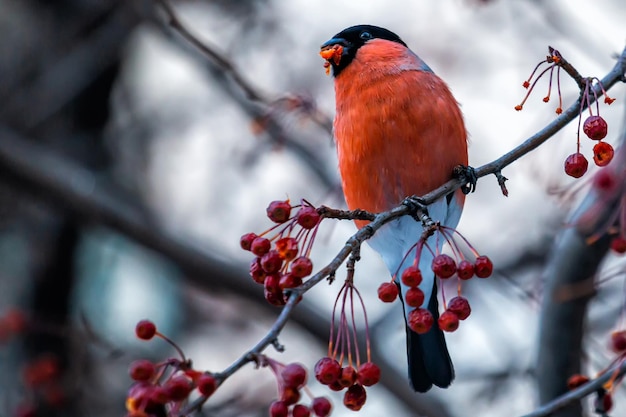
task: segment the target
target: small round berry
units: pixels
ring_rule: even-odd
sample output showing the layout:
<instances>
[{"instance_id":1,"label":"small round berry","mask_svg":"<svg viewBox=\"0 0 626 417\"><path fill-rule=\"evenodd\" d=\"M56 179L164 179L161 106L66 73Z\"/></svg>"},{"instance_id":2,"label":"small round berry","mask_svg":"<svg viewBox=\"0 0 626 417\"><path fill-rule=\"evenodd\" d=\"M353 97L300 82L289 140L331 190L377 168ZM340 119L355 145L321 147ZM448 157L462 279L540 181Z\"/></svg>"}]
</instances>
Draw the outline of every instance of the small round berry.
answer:
<instances>
[{"instance_id":1,"label":"small round berry","mask_svg":"<svg viewBox=\"0 0 626 417\"><path fill-rule=\"evenodd\" d=\"M291 273L289 273L281 276L279 283L279 288L282 290L299 287L303 283L302 278L296 276Z\"/></svg>"},{"instance_id":2,"label":"small round berry","mask_svg":"<svg viewBox=\"0 0 626 417\"><path fill-rule=\"evenodd\" d=\"M276 241L275 246L281 257L283 259L286 261L291 261L297 256L298 252L298 242L295 238L289 237L285 237Z\"/></svg>"},{"instance_id":3,"label":"small round berry","mask_svg":"<svg viewBox=\"0 0 626 417\"><path fill-rule=\"evenodd\" d=\"M300 399L301 395L299 390L294 387L285 386L282 390L281 395L281 399L286 405L290 406L297 403Z\"/></svg>"},{"instance_id":4,"label":"small round berry","mask_svg":"<svg viewBox=\"0 0 626 417\"><path fill-rule=\"evenodd\" d=\"M603 169L598 171L593 178L593 188L598 191L601 196L609 196L615 193L618 189L619 185L616 176L612 171L607 169Z\"/></svg>"},{"instance_id":5,"label":"small round berry","mask_svg":"<svg viewBox=\"0 0 626 417\"><path fill-rule=\"evenodd\" d=\"M410 307L421 307L424 301L425 297L423 291L418 288L409 288L405 295L405 303Z\"/></svg>"},{"instance_id":6,"label":"small round berry","mask_svg":"<svg viewBox=\"0 0 626 417\"><path fill-rule=\"evenodd\" d=\"M311 274L313 269L313 265L311 260L308 257L302 256L293 260L291 264L291 273L299 278L303 278Z\"/></svg>"},{"instance_id":7,"label":"small round berry","mask_svg":"<svg viewBox=\"0 0 626 417\"><path fill-rule=\"evenodd\" d=\"M258 236L254 233L248 233L241 236L240 240L240 244L241 248L247 251L251 250L252 243Z\"/></svg>"},{"instance_id":8,"label":"small round berry","mask_svg":"<svg viewBox=\"0 0 626 417\"><path fill-rule=\"evenodd\" d=\"M588 117L583 124L583 131L590 139L595 140L600 140L606 137L608 129L608 126L606 122L601 116L594 115Z\"/></svg>"},{"instance_id":9,"label":"small round berry","mask_svg":"<svg viewBox=\"0 0 626 417\"><path fill-rule=\"evenodd\" d=\"M288 199L285 201L274 201L270 203L266 210L269 219L276 223L283 223L289 220L290 215L291 211L291 206Z\"/></svg>"},{"instance_id":10,"label":"small round berry","mask_svg":"<svg viewBox=\"0 0 626 417\"><path fill-rule=\"evenodd\" d=\"M595 409L596 413L601 414L605 414L612 409L613 401L611 393L605 391L601 391L596 398L594 402Z\"/></svg>"},{"instance_id":11,"label":"small round berry","mask_svg":"<svg viewBox=\"0 0 626 417\"><path fill-rule=\"evenodd\" d=\"M186 377L180 376L176 376L167 381L164 386L170 400L176 402L185 400L189 395L193 388L191 383Z\"/></svg>"},{"instance_id":12,"label":"small round berry","mask_svg":"<svg viewBox=\"0 0 626 417\"><path fill-rule=\"evenodd\" d=\"M385 282L380 285L378 289L378 298L382 301L388 303L395 301L398 296L398 288L396 284L389 282Z\"/></svg>"},{"instance_id":13,"label":"small round berry","mask_svg":"<svg viewBox=\"0 0 626 417\"><path fill-rule=\"evenodd\" d=\"M401 282L409 287L417 287L422 281L422 275L420 270L418 266L412 265L404 270L401 276Z\"/></svg>"},{"instance_id":14,"label":"small round berry","mask_svg":"<svg viewBox=\"0 0 626 417\"><path fill-rule=\"evenodd\" d=\"M251 252L256 255L260 257L264 255L269 251L271 247L271 243L268 239L261 237L257 237L252 241L251 248Z\"/></svg>"},{"instance_id":15,"label":"small round berry","mask_svg":"<svg viewBox=\"0 0 626 417\"><path fill-rule=\"evenodd\" d=\"M293 408L291 414L292 412L292 417L310 417L311 413L311 410L307 407L301 404L296 404Z\"/></svg>"},{"instance_id":16,"label":"small round berry","mask_svg":"<svg viewBox=\"0 0 626 417\"><path fill-rule=\"evenodd\" d=\"M287 303L286 302L282 292L280 291L276 292L274 291L270 291L266 288L265 290L264 288L264 296L267 302L273 305L278 307L283 306Z\"/></svg>"},{"instance_id":17,"label":"small round berry","mask_svg":"<svg viewBox=\"0 0 626 417\"><path fill-rule=\"evenodd\" d=\"M611 347L613 351L620 354L626 351L626 330L622 330L620 331L616 331L611 334Z\"/></svg>"},{"instance_id":18,"label":"small round berry","mask_svg":"<svg viewBox=\"0 0 626 417\"><path fill-rule=\"evenodd\" d=\"M492 275L493 269L493 265L491 261L488 257L483 255L476 258L474 265L474 269L475 273L478 278L487 278Z\"/></svg>"},{"instance_id":19,"label":"small round berry","mask_svg":"<svg viewBox=\"0 0 626 417\"><path fill-rule=\"evenodd\" d=\"M269 411L269 413L270 417L288 417L289 413L288 405L286 404L282 401L273 401L270 406Z\"/></svg>"},{"instance_id":20,"label":"small round berry","mask_svg":"<svg viewBox=\"0 0 626 417\"><path fill-rule=\"evenodd\" d=\"M196 383L198 390L203 396L208 397L212 395L216 391L217 387L217 382L213 375L208 374L204 373L197 379Z\"/></svg>"},{"instance_id":21,"label":"small round berry","mask_svg":"<svg viewBox=\"0 0 626 417\"><path fill-rule=\"evenodd\" d=\"M449 310L445 310L441 315L438 320L438 325L441 330L449 332L452 332L458 329L459 325L459 317L453 312Z\"/></svg>"},{"instance_id":22,"label":"small round berry","mask_svg":"<svg viewBox=\"0 0 626 417\"><path fill-rule=\"evenodd\" d=\"M328 385L336 381L340 377L341 373L341 366L336 360L329 357L322 357L316 364L314 370L315 376L318 381L324 385Z\"/></svg>"},{"instance_id":23,"label":"small round berry","mask_svg":"<svg viewBox=\"0 0 626 417\"><path fill-rule=\"evenodd\" d=\"M330 401L325 397L315 397L312 402L311 407L316 417L325 417L329 416L332 410L332 405Z\"/></svg>"},{"instance_id":24,"label":"small round berry","mask_svg":"<svg viewBox=\"0 0 626 417\"><path fill-rule=\"evenodd\" d=\"M303 365L296 363L289 363L281 372L281 376L286 386L297 388L299 389L305 385L307 378L307 372Z\"/></svg>"},{"instance_id":25,"label":"small round berry","mask_svg":"<svg viewBox=\"0 0 626 417\"><path fill-rule=\"evenodd\" d=\"M344 395L343 404L349 409L353 411L359 411L366 402L366 392L363 386L359 384L355 384L348 388L348 389Z\"/></svg>"},{"instance_id":26,"label":"small round berry","mask_svg":"<svg viewBox=\"0 0 626 417\"><path fill-rule=\"evenodd\" d=\"M358 369L357 373L358 383L364 386L371 386L376 384L379 382L381 373L380 369L377 365L372 362L366 362L361 365Z\"/></svg>"},{"instance_id":27,"label":"small round berry","mask_svg":"<svg viewBox=\"0 0 626 417\"><path fill-rule=\"evenodd\" d=\"M450 278L456 271L456 265L454 260L449 256L445 254L439 254L433 259L431 267L433 271L439 278L444 279Z\"/></svg>"},{"instance_id":28,"label":"small round berry","mask_svg":"<svg viewBox=\"0 0 626 417\"><path fill-rule=\"evenodd\" d=\"M281 277L280 274L270 274L266 276L264 283L264 288L268 291L278 293L282 293L280 286L280 281Z\"/></svg>"},{"instance_id":29,"label":"small round berry","mask_svg":"<svg viewBox=\"0 0 626 417\"><path fill-rule=\"evenodd\" d=\"M147 320L142 320L137 323L135 331L138 338L144 340L150 340L155 336L156 332L156 328L155 324L151 321Z\"/></svg>"},{"instance_id":30,"label":"small round berry","mask_svg":"<svg viewBox=\"0 0 626 417\"><path fill-rule=\"evenodd\" d=\"M266 273L263 269L260 262L261 258L255 257L251 262L249 270L250 275L254 281L260 284L264 283L266 277Z\"/></svg>"},{"instance_id":31,"label":"small round berry","mask_svg":"<svg viewBox=\"0 0 626 417\"><path fill-rule=\"evenodd\" d=\"M585 384L590 380L589 377L579 374L575 374L570 377L567 381L567 386L569 390L572 390L581 386Z\"/></svg>"},{"instance_id":32,"label":"small round berry","mask_svg":"<svg viewBox=\"0 0 626 417\"><path fill-rule=\"evenodd\" d=\"M340 377L338 381L342 387L342 388L346 388L354 384L357 380L357 371L352 366L342 367Z\"/></svg>"},{"instance_id":33,"label":"small round berry","mask_svg":"<svg viewBox=\"0 0 626 417\"><path fill-rule=\"evenodd\" d=\"M602 167L606 166L610 163L614 156L614 150L612 146L608 143L603 141L597 143L593 148L593 152L594 154L593 159L596 165Z\"/></svg>"},{"instance_id":34,"label":"small round berry","mask_svg":"<svg viewBox=\"0 0 626 417\"><path fill-rule=\"evenodd\" d=\"M470 262L464 259L458 264L457 269L457 276L462 280L467 280L471 279L474 275L474 265Z\"/></svg>"},{"instance_id":35,"label":"small round berry","mask_svg":"<svg viewBox=\"0 0 626 417\"><path fill-rule=\"evenodd\" d=\"M410 329L415 332L419 334L423 334L429 331L434 323L434 318L428 309L421 308L417 308L409 313L408 320L408 324Z\"/></svg>"},{"instance_id":36,"label":"small round berry","mask_svg":"<svg viewBox=\"0 0 626 417\"><path fill-rule=\"evenodd\" d=\"M621 236L615 236L611 241L611 249L615 252L619 254L623 254L626 253L626 238L625 238Z\"/></svg>"},{"instance_id":37,"label":"small round berry","mask_svg":"<svg viewBox=\"0 0 626 417\"><path fill-rule=\"evenodd\" d=\"M297 217L297 223L305 229L311 229L315 227L320 222L321 217L315 208L310 206L306 206L301 208L298 212Z\"/></svg>"},{"instance_id":38,"label":"small round berry","mask_svg":"<svg viewBox=\"0 0 626 417\"><path fill-rule=\"evenodd\" d=\"M467 299L460 296L458 296L453 298L449 301L447 310L452 312L457 315L459 320L465 320L471 313L471 308L469 303Z\"/></svg>"},{"instance_id":39,"label":"small round berry","mask_svg":"<svg viewBox=\"0 0 626 417\"><path fill-rule=\"evenodd\" d=\"M159 386L153 386L153 388L150 392L149 400L154 403L157 404L165 404L170 401L167 390L163 387Z\"/></svg>"},{"instance_id":40,"label":"small round berry","mask_svg":"<svg viewBox=\"0 0 626 417\"><path fill-rule=\"evenodd\" d=\"M341 391L346 388L340 380L341 379L337 379L337 380L328 385L328 388L333 391L337 392Z\"/></svg>"},{"instance_id":41,"label":"small round berry","mask_svg":"<svg viewBox=\"0 0 626 417\"><path fill-rule=\"evenodd\" d=\"M271 250L264 254L261 258L260 262L261 266L266 273L270 274L278 272L282 268L283 261L280 256L278 251L274 250Z\"/></svg>"},{"instance_id":42,"label":"small round berry","mask_svg":"<svg viewBox=\"0 0 626 417\"><path fill-rule=\"evenodd\" d=\"M154 364L150 361L145 359L141 359L135 361L130 365L129 372L131 378L136 381L146 381L152 378L156 372L156 368Z\"/></svg>"},{"instance_id":43,"label":"small round berry","mask_svg":"<svg viewBox=\"0 0 626 417\"><path fill-rule=\"evenodd\" d=\"M579 178L583 176L586 172L588 168L588 161L582 153L577 152L567 157L564 164L564 169L566 174L570 176L575 178Z\"/></svg>"}]
</instances>

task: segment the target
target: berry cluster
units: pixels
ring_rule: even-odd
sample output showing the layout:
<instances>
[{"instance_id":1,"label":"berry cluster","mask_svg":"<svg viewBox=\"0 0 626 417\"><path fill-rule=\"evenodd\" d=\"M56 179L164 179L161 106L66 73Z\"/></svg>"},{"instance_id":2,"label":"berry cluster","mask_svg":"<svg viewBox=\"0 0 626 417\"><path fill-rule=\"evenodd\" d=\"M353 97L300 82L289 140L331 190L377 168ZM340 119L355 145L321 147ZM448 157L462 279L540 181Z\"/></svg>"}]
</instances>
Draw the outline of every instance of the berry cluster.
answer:
<instances>
[{"instance_id":1,"label":"berry cluster","mask_svg":"<svg viewBox=\"0 0 626 417\"><path fill-rule=\"evenodd\" d=\"M186 359L182 351L175 343L159 332L153 322L146 320L141 320L136 326L135 332L138 339L149 340L157 336L170 344L177 350L181 358L170 358L157 364L145 359L137 360L130 365L129 374L134 383L129 389L126 401L127 417L147 417L151 415L165 414L166 409L172 415L177 415L188 400L191 393L195 390L204 398L210 397L218 388L220 381L215 375L193 369L190 361Z\"/></svg>"},{"instance_id":2,"label":"berry cluster","mask_svg":"<svg viewBox=\"0 0 626 417\"><path fill-rule=\"evenodd\" d=\"M404 297L405 305L414 309L409 313L408 322L409 327L417 333L422 334L428 332L434 323L434 317L428 309L423 307L425 300L425 295L419 287L423 279L422 273L418 267L423 249L430 251L434 257L431 266L433 274L441 280L448 280L454 277L458 280L458 295L446 303L444 287L440 286L443 295L444 309L438 320L439 329L450 332L455 331L459 325L459 321L464 320L470 315L471 309L468 300L461 296L462 281L466 281L475 276L479 278L487 278L493 273L493 265L489 258L479 254L459 232L444 226L438 225L436 231L451 247L454 257L440 253L434 253L428 244L426 236L422 237L409 251L405 257L415 250L415 257L412 265L403 270L398 280L398 270L392 282L387 282L380 285L378 291L379 299L384 302L394 302L399 294L398 284L400 282L409 288ZM473 262L467 259L463 253L455 236L459 237L471 251L475 258Z\"/></svg>"},{"instance_id":3,"label":"berry cluster","mask_svg":"<svg viewBox=\"0 0 626 417\"><path fill-rule=\"evenodd\" d=\"M247 233L241 237L240 244L243 249L252 252L255 256L250 265L250 275L255 282L263 285L266 300L272 305L281 306L286 303L286 297L282 291L298 287L303 284L303 279L312 273L313 265L309 255L322 217L314 207L304 201L299 205L293 206L287 201L273 201L267 208L267 217L278 224L259 235L252 233ZM293 208L298 209L295 215L291 215Z\"/></svg>"},{"instance_id":4,"label":"berry cluster","mask_svg":"<svg viewBox=\"0 0 626 417\"><path fill-rule=\"evenodd\" d=\"M276 377L278 385L279 399L272 402L269 408L269 413L270 417L310 417L311 415L319 417L326 417L330 415L332 408L330 401L325 397L316 397L312 399L309 406L300 403L302 389L306 392L307 372L303 365L296 363L291 363L286 365L264 356L259 359L262 366L267 366L272 370Z\"/></svg>"},{"instance_id":5,"label":"berry cluster","mask_svg":"<svg viewBox=\"0 0 626 417\"><path fill-rule=\"evenodd\" d=\"M602 167L608 165L613 158L614 150L610 144L602 141L607 135L608 129L606 121L600 116L598 98L594 82L599 86L604 96L604 103L609 105L615 100L608 96L600 80L596 77L584 78L577 74L571 65L565 61L559 51L549 47L549 55L537 65L523 85L528 91L521 103L515 106L516 111L521 111L523 106L541 77L549 72L549 83L547 95L542 100L549 103L552 88L553 75L556 68L557 91L559 102L556 112L559 116L562 112L562 98L560 86L560 74L561 68L566 67L581 86L581 93L577 137L577 149L575 153L568 156L565 161L564 168L566 174L575 178L579 178L585 174L588 168L587 158L580 151L580 133L583 114L585 106L589 109L589 115L582 124L584 133L589 139L598 141L593 148L593 159L596 165ZM596 105L596 115L592 111L592 95ZM549 65L535 77L538 70L545 64Z\"/></svg>"}]
</instances>

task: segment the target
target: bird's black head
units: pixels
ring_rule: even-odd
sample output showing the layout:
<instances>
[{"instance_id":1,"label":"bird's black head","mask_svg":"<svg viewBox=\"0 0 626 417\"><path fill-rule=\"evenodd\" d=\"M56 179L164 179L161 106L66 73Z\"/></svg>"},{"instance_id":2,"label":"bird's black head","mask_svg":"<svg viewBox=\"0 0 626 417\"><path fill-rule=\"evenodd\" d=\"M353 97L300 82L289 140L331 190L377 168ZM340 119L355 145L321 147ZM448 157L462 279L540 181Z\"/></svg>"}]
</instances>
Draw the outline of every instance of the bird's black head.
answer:
<instances>
[{"instance_id":1,"label":"bird's black head","mask_svg":"<svg viewBox=\"0 0 626 417\"><path fill-rule=\"evenodd\" d=\"M329 63L333 69L333 75L337 76L354 58L358 49L372 39L383 39L396 42L406 47L407 45L402 41L398 35L386 29L371 25L357 25L345 29L335 35L329 40L321 45L322 55ZM329 54L324 55L324 52L329 50L338 45L342 47L341 57L334 57Z\"/></svg>"}]
</instances>

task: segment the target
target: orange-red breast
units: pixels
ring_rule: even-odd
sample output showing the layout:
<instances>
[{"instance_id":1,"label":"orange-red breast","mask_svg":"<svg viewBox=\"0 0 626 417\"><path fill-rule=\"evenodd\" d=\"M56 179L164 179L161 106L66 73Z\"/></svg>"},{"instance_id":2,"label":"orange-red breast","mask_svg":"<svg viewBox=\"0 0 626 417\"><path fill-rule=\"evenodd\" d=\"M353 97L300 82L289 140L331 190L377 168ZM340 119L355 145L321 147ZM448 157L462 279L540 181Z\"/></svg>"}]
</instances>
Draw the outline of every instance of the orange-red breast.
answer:
<instances>
[{"instance_id":1,"label":"orange-red breast","mask_svg":"<svg viewBox=\"0 0 626 417\"><path fill-rule=\"evenodd\" d=\"M326 66L331 67L335 81L336 107L334 130L343 189L349 209L362 209L372 212L386 211L400 204L407 196L422 195L436 188L451 178L455 166L467 164L467 135L459 106L446 85L397 35L385 29L369 25L357 25L344 30L322 45L322 52L334 48L335 55L321 53L328 59ZM424 278L420 288L425 294L425 304L435 318L435 324L426 334L416 334L407 325L407 347L410 382L416 391L425 392L434 385L448 387L454 378L454 372L443 334L437 325L438 307L435 277L431 269L433 255L429 250L422 250L419 266ZM422 224L409 216L404 216L383 227L368 242L381 256L392 274L400 277L404 269L413 263L415 250L413 246L422 235ZM465 196L458 191L428 206L429 215L436 222L454 228L459 221ZM444 240L431 235L427 243L436 253L440 250ZM405 320L413 308L405 306ZM406 294L407 288L396 278L402 286L402 295ZM367 222L356 221L357 227L363 227ZM414 254L404 257L412 249Z\"/></svg>"}]
</instances>

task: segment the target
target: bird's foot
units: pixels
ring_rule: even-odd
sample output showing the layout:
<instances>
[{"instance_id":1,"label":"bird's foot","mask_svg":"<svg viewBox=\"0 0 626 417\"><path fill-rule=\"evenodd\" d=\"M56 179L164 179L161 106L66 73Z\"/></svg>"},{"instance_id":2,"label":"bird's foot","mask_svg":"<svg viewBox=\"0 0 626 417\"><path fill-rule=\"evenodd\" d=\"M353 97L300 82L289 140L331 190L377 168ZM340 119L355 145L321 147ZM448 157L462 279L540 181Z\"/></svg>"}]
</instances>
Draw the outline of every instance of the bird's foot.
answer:
<instances>
[{"instance_id":1,"label":"bird's foot","mask_svg":"<svg viewBox=\"0 0 626 417\"><path fill-rule=\"evenodd\" d=\"M459 165L454 168L454 177L459 179L465 183L461 187L463 194L468 194L475 191L478 178L476 172L474 168L470 166Z\"/></svg>"},{"instance_id":2,"label":"bird's foot","mask_svg":"<svg viewBox=\"0 0 626 417\"><path fill-rule=\"evenodd\" d=\"M424 200L417 196L409 196L402 201L402 205L406 206L409 210L409 214L417 221L424 222L424 217L428 217L428 213L427 206Z\"/></svg>"}]
</instances>

